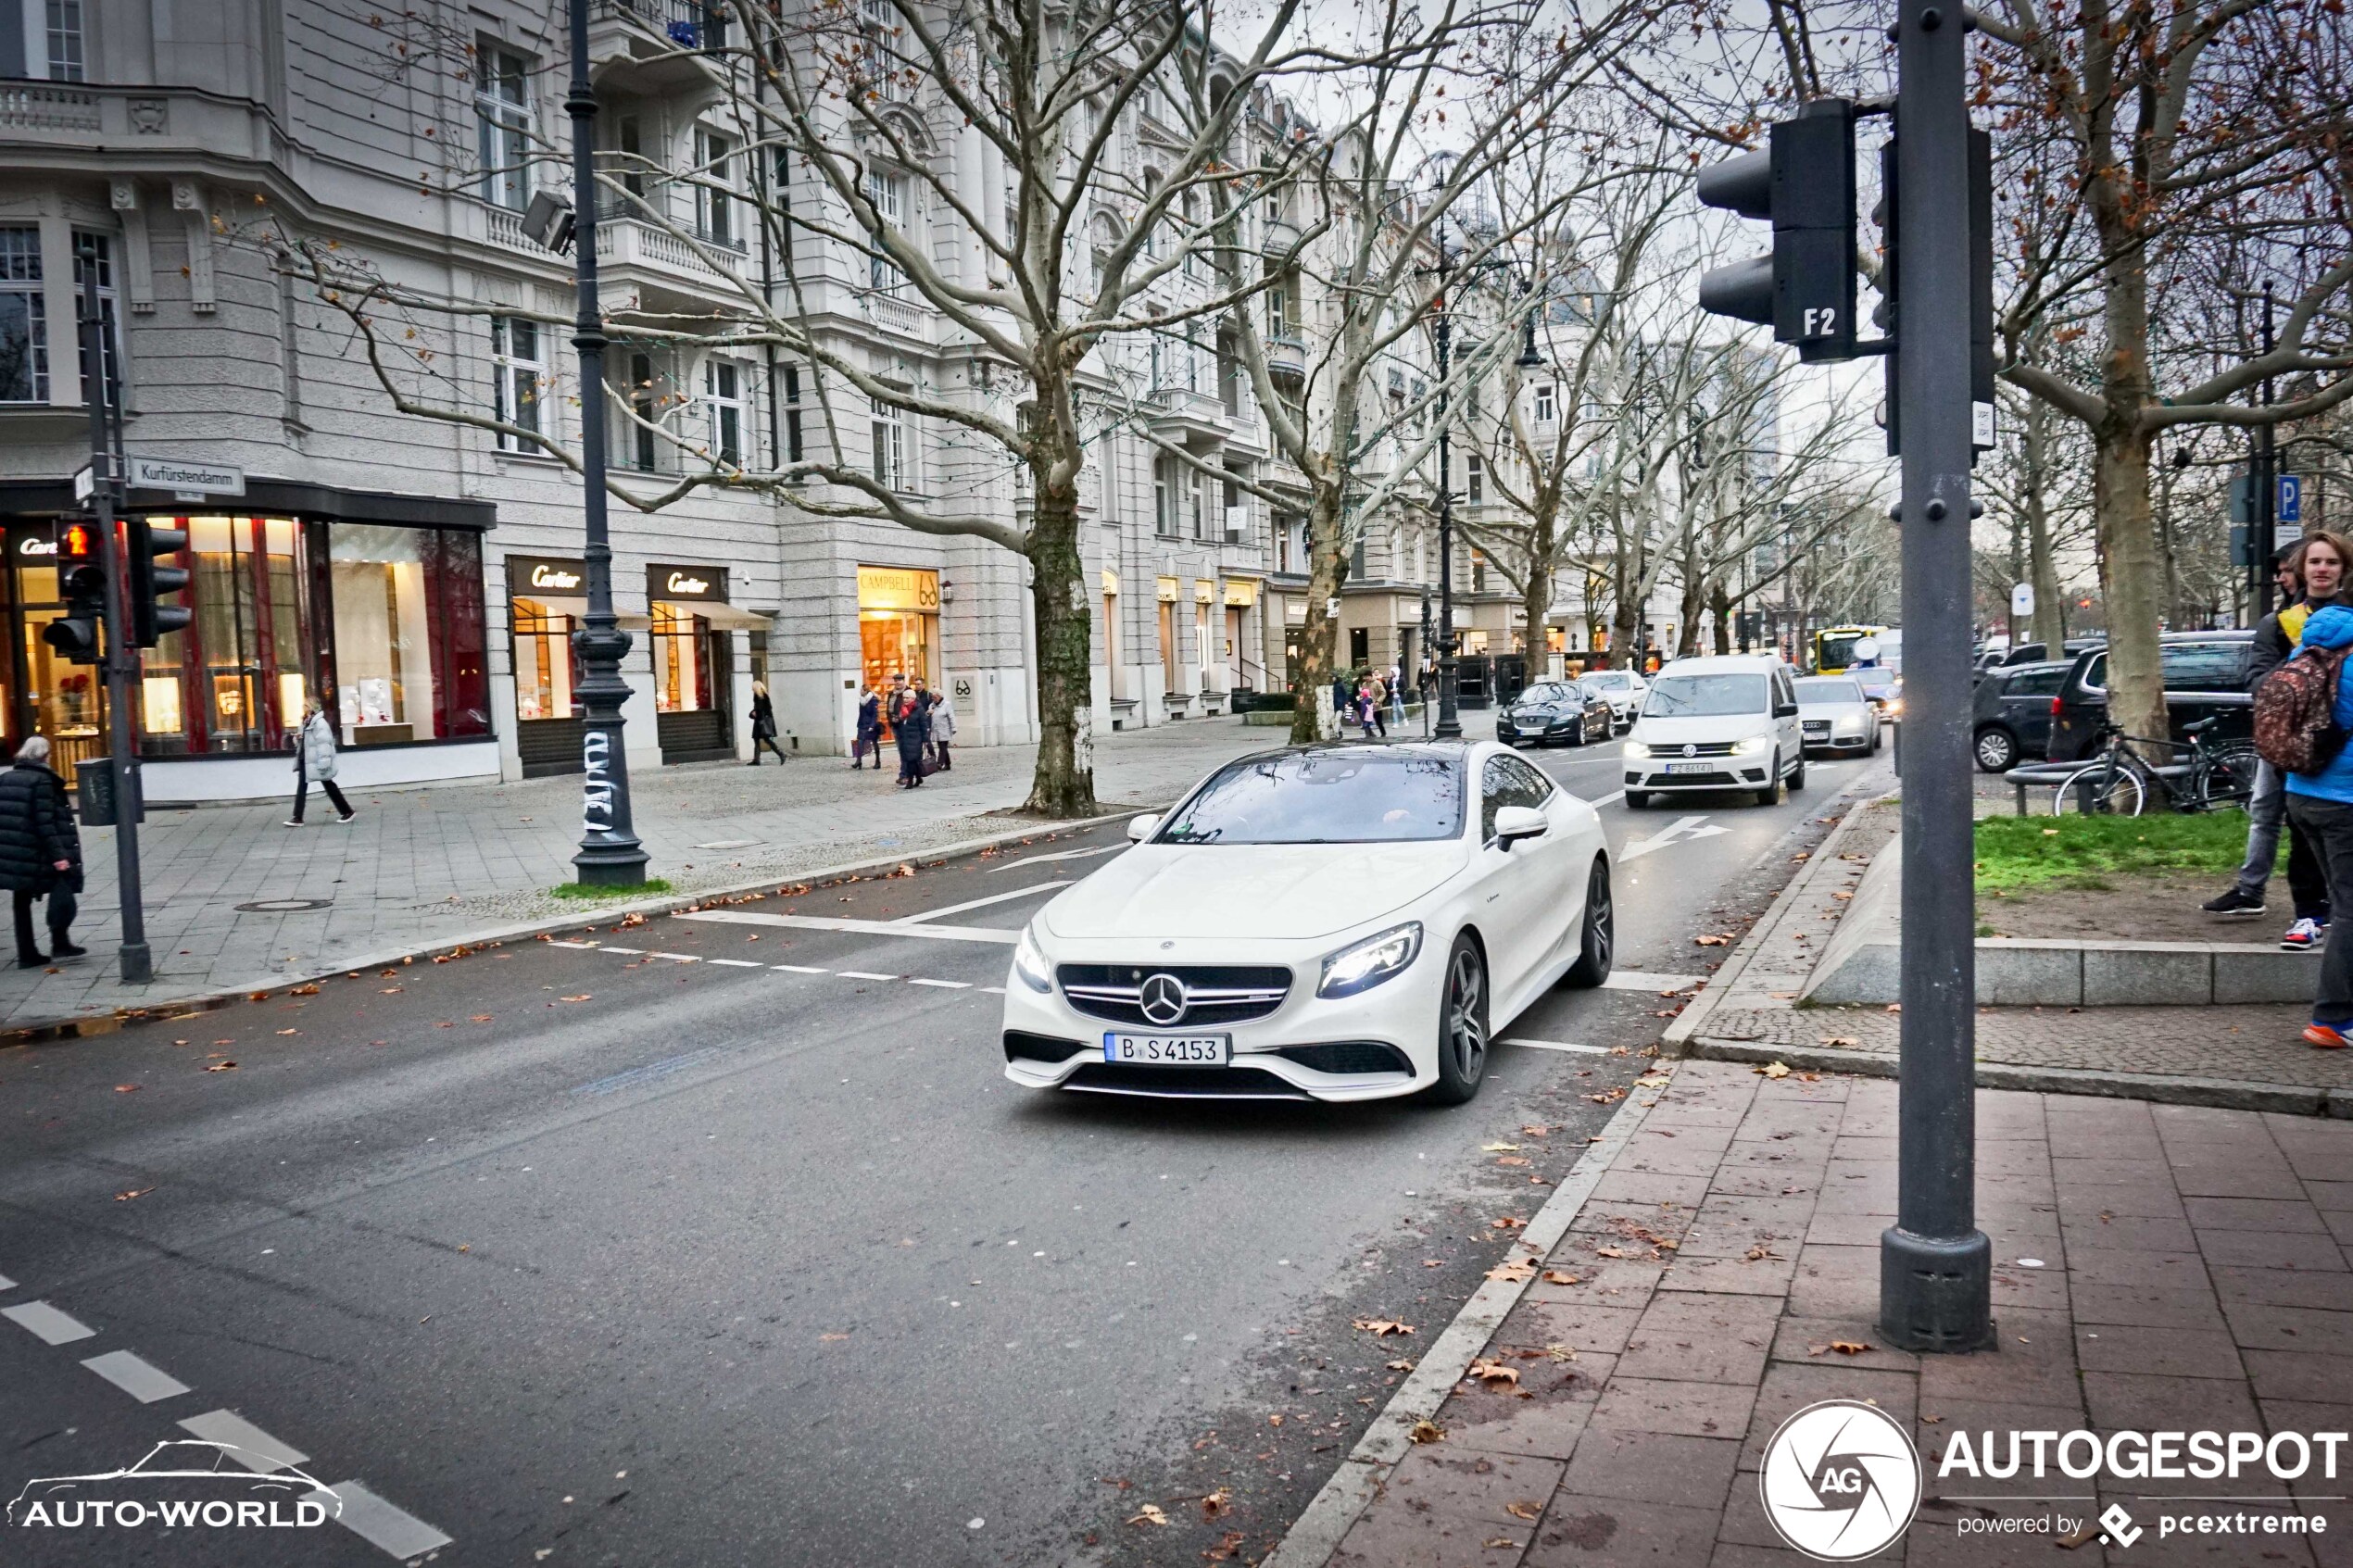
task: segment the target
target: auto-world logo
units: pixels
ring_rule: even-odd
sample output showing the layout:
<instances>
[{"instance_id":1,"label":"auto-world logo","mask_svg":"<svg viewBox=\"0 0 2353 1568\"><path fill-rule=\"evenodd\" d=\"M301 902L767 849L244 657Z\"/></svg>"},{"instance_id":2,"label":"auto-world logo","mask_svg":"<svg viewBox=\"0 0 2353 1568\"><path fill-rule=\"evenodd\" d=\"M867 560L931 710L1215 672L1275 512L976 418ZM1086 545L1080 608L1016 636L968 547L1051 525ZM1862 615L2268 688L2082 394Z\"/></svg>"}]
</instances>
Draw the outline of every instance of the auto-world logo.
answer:
<instances>
[{"instance_id":1,"label":"auto-world logo","mask_svg":"<svg viewBox=\"0 0 2353 1568\"><path fill-rule=\"evenodd\" d=\"M1850 1562L1870 1557L1899 1539L1913 1521L1923 1489L1918 1451L1904 1426L1875 1406L1853 1400L1828 1400L1804 1408L1782 1423L1766 1448L1760 1477L1763 1507L1774 1528L1792 1548L1818 1561Z\"/></svg>"},{"instance_id":2,"label":"auto-world logo","mask_svg":"<svg viewBox=\"0 0 2353 1568\"><path fill-rule=\"evenodd\" d=\"M144 1458L127 1468L87 1474L33 1478L8 1503L6 1519L9 1527L80 1531L154 1527L178 1529L313 1528L341 1516L343 1501L336 1492L299 1469L254 1456L253 1462L275 1466L263 1474L238 1461L235 1447L202 1439L158 1442Z\"/></svg>"}]
</instances>

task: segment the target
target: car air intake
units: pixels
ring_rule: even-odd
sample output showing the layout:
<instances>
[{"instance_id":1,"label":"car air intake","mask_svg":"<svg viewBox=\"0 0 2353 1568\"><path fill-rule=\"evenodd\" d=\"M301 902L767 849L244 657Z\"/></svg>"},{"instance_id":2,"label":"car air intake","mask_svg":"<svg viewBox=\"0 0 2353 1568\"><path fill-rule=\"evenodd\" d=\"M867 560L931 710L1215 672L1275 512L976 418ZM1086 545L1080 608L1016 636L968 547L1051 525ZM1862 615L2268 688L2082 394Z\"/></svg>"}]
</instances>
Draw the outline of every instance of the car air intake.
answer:
<instances>
[{"instance_id":1,"label":"car air intake","mask_svg":"<svg viewBox=\"0 0 2353 1568\"><path fill-rule=\"evenodd\" d=\"M1023 1060L1056 1065L1088 1048L1084 1042L1017 1031L1007 1031L1003 1036L1003 1046L1008 1061Z\"/></svg>"},{"instance_id":2,"label":"car air intake","mask_svg":"<svg viewBox=\"0 0 2353 1568\"><path fill-rule=\"evenodd\" d=\"M1405 1055L1395 1047L1382 1042L1355 1041L1286 1047L1273 1053L1318 1072L1336 1074L1412 1074L1412 1066Z\"/></svg>"},{"instance_id":3,"label":"car air intake","mask_svg":"<svg viewBox=\"0 0 2353 1568\"><path fill-rule=\"evenodd\" d=\"M1091 1062L1079 1068L1063 1084L1064 1088L1119 1094L1189 1098L1307 1099L1312 1097L1264 1070L1246 1067L1164 1067Z\"/></svg>"}]
</instances>

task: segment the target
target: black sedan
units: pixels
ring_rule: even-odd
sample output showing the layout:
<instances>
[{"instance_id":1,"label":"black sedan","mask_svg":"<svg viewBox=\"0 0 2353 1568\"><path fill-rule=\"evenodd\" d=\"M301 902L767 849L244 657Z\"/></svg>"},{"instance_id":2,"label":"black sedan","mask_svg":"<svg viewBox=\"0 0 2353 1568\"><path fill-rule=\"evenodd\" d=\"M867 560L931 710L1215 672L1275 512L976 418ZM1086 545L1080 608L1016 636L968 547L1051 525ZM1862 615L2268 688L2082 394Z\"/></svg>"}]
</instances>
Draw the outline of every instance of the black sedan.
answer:
<instances>
[{"instance_id":1,"label":"black sedan","mask_svg":"<svg viewBox=\"0 0 2353 1568\"><path fill-rule=\"evenodd\" d=\"M1998 667L1987 671L1975 688L1971 744L1980 771L2001 773L2023 760L2044 760L2050 730L2053 702L2072 669L2071 661L2041 661Z\"/></svg>"},{"instance_id":2,"label":"black sedan","mask_svg":"<svg viewBox=\"0 0 2353 1568\"><path fill-rule=\"evenodd\" d=\"M1604 695L1575 682L1544 681L1529 685L1498 712L1496 736L1503 744L1579 745L1610 737L1614 727L1612 709Z\"/></svg>"}]
</instances>

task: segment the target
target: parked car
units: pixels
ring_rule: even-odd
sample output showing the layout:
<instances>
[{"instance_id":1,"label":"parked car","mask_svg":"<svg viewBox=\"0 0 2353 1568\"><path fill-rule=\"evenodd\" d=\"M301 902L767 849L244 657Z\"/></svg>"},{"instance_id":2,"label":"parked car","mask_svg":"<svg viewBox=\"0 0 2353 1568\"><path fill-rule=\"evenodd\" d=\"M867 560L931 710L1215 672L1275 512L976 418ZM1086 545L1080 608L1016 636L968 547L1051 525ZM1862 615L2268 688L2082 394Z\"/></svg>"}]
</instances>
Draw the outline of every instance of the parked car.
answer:
<instances>
[{"instance_id":1,"label":"parked car","mask_svg":"<svg viewBox=\"0 0 2353 1568\"><path fill-rule=\"evenodd\" d=\"M1868 701L1853 671L1844 675L1801 677L1793 681L1799 714L1803 747L1811 752L1869 754L1881 748L1881 722L1878 709Z\"/></svg>"},{"instance_id":2,"label":"parked car","mask_svg":"<svg viewBox=\"0 0 2353 1568\"><path fill-rule=\"evenodd\" d=\"M1793 793L1804 787L1806 763L1798 706L1788 667L1772 655L1730 655L1675 659L1655 675L1642 710L1623 747L1626 805L1640 809L1657 795L1695 791L1754 790L1758 805L1776 804L1784 780Z\"/></svg>"},{"instance_id":3,"label":"parked car","mask_svg":"<svg viewBox=\"0 0 2353 1568\"><path fill-rule=\"evenodd\" d=\"M2105 646L2105 639L2100 637L2067 638L2058 656L2049 654L2045 644L2039 642L2021 643L1996 652L1989 651L1980 656L1976 672L1981 677L1995 669L2007 669L2028 663L2070 661L2083 652Z\"/></svg>"},{"instance_id":4,"label":"parked car","mask_svg":"<svg viewBox=\"0 0 2353 1568\"><path fill-rule=\"evenodd\" d=\"M1899 722L1902 715L1902 681L1900 670L1882 666L1850 668L1845 676L1858 683L1865 699L1880 713L1882 722Z\"/></svg>"},{"instance_id":5,"label":"parked car","mask_svg":"<svg viewBox=\"0 0 2353 1568\"><path fill-rule=\"evenodd\" d=\"M2044 759L2051 724L2052 702L2072 667L2071 661L2058 660L2008 666L1988 671L1975 688L1972 721L1973 749L1978 768L1986 772L2003 773L2022 761Z\"/></svg>"},{"instance_id":6,"label":"parked car","mask_svg":"<svg viewBox=\"0 0 2353 1568\"><path fill-rule=\"evenodd\" d=\"M2214 715L2223 718L2210 736L2218 740L2252 738L2252 701L2247 678L2254 633L2246 630L2169 633L2160 637L2160 666L2172 739L2180 742L2186 725ZM2103 645L2078 655L2052 702L2047 753L2050 761L2076 761L2096 748L2098 733L2107 721L2108 650Z\"/></svg>"},{"instance_id":7,"label":"parked car","mask_svg":"<svg viewBox=\"0 0 2353 1568\"><path fill-rule=\"evenodd\" d=\"M1614 732L1615 715L1609 701L1598 691L1575 682L1541 681L1530 685L1504 706L1497 716L1496 739L1509 746L1529 741L1536 744L1580 746L1590 741L1607 739Z\"/></svg>"},{"instance_id":8,"label":"parked car","mask_svg":"<svg viewBox=\"0 0 2353 1568\"><path fill-rule=\"evenodd\" d=\"M1647 695L1649 683L1641 672L1625 670L1601 670L1589 671L1578 677L1578 684L1598 692L1606 699L1612 709L1617 730L1622 733L1630 727L1641 710Z\"/></svg>"}]
</instances>

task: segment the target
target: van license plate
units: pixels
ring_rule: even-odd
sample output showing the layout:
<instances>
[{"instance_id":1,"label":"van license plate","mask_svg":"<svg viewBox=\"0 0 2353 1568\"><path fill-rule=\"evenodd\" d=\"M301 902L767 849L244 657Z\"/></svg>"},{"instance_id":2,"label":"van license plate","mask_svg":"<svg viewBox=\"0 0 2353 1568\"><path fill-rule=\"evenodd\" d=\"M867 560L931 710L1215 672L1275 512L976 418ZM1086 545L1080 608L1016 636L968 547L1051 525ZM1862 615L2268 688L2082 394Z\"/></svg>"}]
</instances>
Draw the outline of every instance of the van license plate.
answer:
<instances>
[{"instance_id":1,"label":"van license plate","mask_svg":"<svg viewBox=\"0 0 2353 1568\"><path fill-rule=\"evenodd\" d=\"M1700 774L1719 771L1718 765L1711 761L1677 761L1668 763L1666 771L1670 774Z\"/></svg>"}]
</instances>

